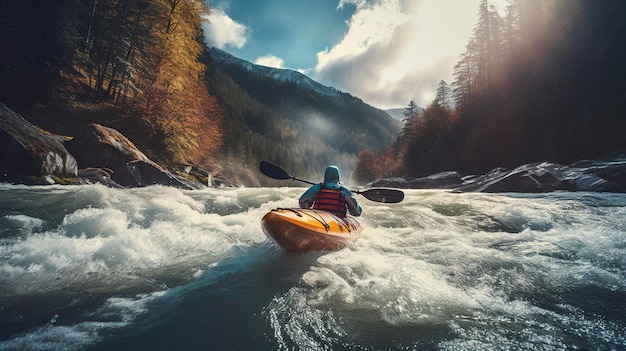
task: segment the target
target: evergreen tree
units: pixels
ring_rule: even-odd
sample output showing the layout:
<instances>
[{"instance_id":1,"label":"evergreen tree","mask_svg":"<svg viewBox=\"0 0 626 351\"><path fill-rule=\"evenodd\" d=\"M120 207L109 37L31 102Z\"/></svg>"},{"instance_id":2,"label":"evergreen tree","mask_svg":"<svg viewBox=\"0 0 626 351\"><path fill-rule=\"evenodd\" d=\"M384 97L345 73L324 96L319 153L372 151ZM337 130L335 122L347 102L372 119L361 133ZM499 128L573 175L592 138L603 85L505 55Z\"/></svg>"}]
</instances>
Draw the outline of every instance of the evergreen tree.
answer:
<instances>
[{"instance_id":1,"label":"evergreen tree","mask_svg":"<svg viewBox=\"0 0 626 351\"><path fill-rule=\"evenodd\" d=\"M504 62L503 57L504 36L503 31L503 23L494 6L490 4L488 0L481 0L479 7L479 17L472 36L460 60L454 67L454 74L455 80L452 85L455 96L456 105L463 109L468 105L477 94L490 90L492 86L502 79Z\"/></svg>"},{"instance_id":2,"label":"evergreen tree","mask_svg":"<svg viewBox=\"0 0 626 351\"><path fill-rule=\"evenodd\" d=\"M403 114L405 118L404 119L405 122L409 120L414 119L419 113L419 108L413 100L411 100L408 105L408 106L404 108Z\"/></svg>"},{"instance_id":3,"label":"evergreen tree","mask_svg":"<svg viewBox=\"0 0 626 351\"><path fill-rule=\"evenodd\" d=\"M404 125L399 135L400 143L404 145L411 138L415 135L415 130L417 127L417 119L420 113L420 109L412 99L404 109L403 113L404 119L403 118Z\"/></svg>"},{"instance_id":4,"label":"evergreen tree","mask_svg":"<svg viewBox=\"0 0 626 351\"><path fill-rule=\"evenodd\" d=\"M448 84L442 79L438 85L436 96L434 103L440 106L447 108L453 108L453 103L452 90Z\"/></svg>"}]
</instances>

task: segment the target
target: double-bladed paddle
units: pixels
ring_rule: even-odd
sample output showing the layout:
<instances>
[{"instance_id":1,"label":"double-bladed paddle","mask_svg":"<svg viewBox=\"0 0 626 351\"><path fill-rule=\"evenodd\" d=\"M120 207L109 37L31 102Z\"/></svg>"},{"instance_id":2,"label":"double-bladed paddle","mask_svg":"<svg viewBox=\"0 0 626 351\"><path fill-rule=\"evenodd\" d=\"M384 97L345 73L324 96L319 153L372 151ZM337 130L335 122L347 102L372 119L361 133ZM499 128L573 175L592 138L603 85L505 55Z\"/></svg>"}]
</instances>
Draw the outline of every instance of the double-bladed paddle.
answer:
<instances>
[{"instance_id":1,"label":"double-bladed paddle","mask_svg":"<svg viewBox=\"0 0 626 351\"><path fill-rule=\"evenodd\" d=\"M404 198L404 193L401 191L396 189L378 188L373 188L362 191L351 191L357 194L359 194L372 201L387 203L400 203ZM279 166L266 161L261 161L259 165L259 170L265 175L271 178L279 180L287 180L289 179L313 185L313 182L295 177L291 175Z\"/></svg>"}]
</instances>

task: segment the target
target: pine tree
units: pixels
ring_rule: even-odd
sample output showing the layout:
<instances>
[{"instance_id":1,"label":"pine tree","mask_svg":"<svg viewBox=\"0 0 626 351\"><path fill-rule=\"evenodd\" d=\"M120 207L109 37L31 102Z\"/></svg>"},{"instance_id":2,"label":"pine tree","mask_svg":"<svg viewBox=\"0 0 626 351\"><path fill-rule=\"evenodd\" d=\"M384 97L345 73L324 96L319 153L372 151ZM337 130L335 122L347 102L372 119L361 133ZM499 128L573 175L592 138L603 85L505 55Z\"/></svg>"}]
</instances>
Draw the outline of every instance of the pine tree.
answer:
<instances>
[{"instance_id":1,"label":"pine tree","mask_svg":"<svg viewBox=\"0 0 626 351\"><path fill-rule=\"evenodd\" d=\"M404 108L403 115L405 118L402 120L406 123L411 123L416 117L419 113L419 108L413 100L411 100L406 108Z\"/></svg>"},{"instance_id":2,"label":"pine tree","mask_svg":"<svg viewBox=\"0 0 626 351\"><path fill-rule=\"evenodd\" d=\"M436 97L433 103L446 108L453 108L453 101L452 90L448 84L442 79L438 85Z\"/></svg>"},{"instance_id":3,"label":"pine tree","mask_svg":"<svg viewBox=\"0 0 626 351\"><path fill-rule=\"evenodd\" d=\"M460 61L454 66L454 75L453 90L457 107L464 109L475 97L488 90L503 79L504 55L504 43L503 21L499 16L494 6L487 0L481 0L479 7L479 19L465 51L461 56Z\"/></svg>"}]
</instances>

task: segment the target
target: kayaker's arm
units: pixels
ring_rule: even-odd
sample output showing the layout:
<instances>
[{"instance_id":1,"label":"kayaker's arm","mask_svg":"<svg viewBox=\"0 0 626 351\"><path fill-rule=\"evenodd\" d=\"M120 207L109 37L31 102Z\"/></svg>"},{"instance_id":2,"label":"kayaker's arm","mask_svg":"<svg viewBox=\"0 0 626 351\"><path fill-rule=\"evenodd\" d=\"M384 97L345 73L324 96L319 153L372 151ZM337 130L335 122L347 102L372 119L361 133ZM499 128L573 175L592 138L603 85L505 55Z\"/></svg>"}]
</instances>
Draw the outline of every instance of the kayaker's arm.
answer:
<instances>
[{"instance_id":1,"label":"kayaker's arm","mask_svg":"<svg viewBox=\"0 0 626 351\"><path fill-rule=\"evenodd\" d=\"M319 192L321 187L319 183L312 186L306 191L302 195L299 200L299 204L300 208L310 208L312 207L314 203L315 195Z\"/></svg>"},{"instance_id":2,"label":"kayaker's arm","mask_svg":"<svg viewBox=\"0 0 626 351\"><path fill-rule=\"evenodd\" d=\"M342 192L348 209L348 212L353 216L357 217L361 215L362 213L362 209L361 207L350 190L344 187Z\"/></svg>"}]
</instances>

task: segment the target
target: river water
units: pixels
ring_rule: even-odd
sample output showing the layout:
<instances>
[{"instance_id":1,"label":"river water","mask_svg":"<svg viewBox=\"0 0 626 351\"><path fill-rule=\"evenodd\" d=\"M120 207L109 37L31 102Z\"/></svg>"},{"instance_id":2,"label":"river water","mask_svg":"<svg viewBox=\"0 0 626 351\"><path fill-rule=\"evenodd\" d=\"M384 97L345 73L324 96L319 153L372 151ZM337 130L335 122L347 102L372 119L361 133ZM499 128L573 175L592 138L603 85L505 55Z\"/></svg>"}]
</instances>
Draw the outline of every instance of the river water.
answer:
<instances>
[{"instance_id":1,"label":"river water","mask_svg":"<svg viewBox=\"0 0 626 351\"><path fill-rule=\"evenodd\" d=\"M444 191L408 190L402 204L381 204L359 198L364 210L362 235L353 247L330 253L285 254L266 238L260 227L260 218L274 207L293 207L304 188L255 188L185 191L161 186L136 189L112 189L97 185L28 187L0 184L0 350L626 350L626 194L596 193L507 194L451 193Z\"/></svg>"}]
</instances>

